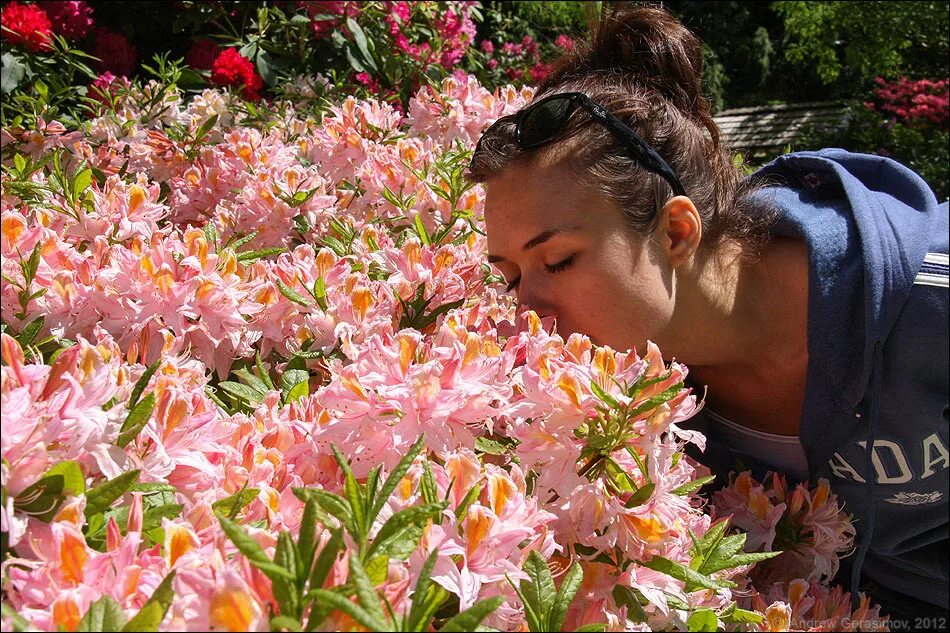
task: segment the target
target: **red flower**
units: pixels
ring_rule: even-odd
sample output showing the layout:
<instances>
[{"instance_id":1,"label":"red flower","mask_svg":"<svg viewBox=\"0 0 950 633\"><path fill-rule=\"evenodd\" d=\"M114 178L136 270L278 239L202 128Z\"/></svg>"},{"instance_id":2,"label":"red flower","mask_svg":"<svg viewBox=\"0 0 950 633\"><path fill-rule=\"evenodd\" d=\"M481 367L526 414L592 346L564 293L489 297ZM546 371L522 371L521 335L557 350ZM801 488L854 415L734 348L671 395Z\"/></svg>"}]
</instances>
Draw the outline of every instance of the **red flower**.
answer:
<instances>
[{"instance_id":1,"label":"red flower","mask_svg":"<svg viewBox=\"0 0 950 633\"><path fill-rule=\"evenodd\" d=\"M46 12L51 21L54 32L70 40L81 40L89 33L93 26L92 9L84 0L60 1L47 0L39 3Z\"/></svg>"},{"instance_id":2,"label":"red flower","mask_svg":"<svg viewBox=\"0 0 950 633\"><path fill-rule=\"evenodd\" d=\"M212 83L220 86L231 87L243 86L243 95L245 99L257 101L261 98L259 92L263 85L263 81L254 68L253 64L246 58L239 53L237 49L230 48L222 51L213 62L211 78Z\"/></svg>"},{"instance_id":3,"label":"red flower","mask_svg":"<svg viewBox=\"0 0 950 633\"><path fill-rule=\"evenodd\" d=\"M539 83L545 79L549 75L552 70L552 66L548 64L539 63L530 68L530 73L533 83Z\"/></svg>"},{"instance_id":4,"label":"red flower","mask_svg":"<svg viewBox=\"0 0 950 633\"><path fill-rule=\"evenodd\" d=\"M572 38L564 34L560 34L555 40L554 45L558 48L566 52L570 52L574 50L575 46L575 43Z\"/></svg>"},{"instance_id":5,"label":"red flower","mask_svg":"<svg viewBox=\"0 0 950 633\"><path fill-rule=\"evenodd\" d=\"M100 27L95 30L95 39L91 54L102 60L96 64L101 72L109 71L119 76L130 76L135 66L137 54L136 49L123 34Z\"/></svg>"},{"instance_id":6,"label":"red flower","mask_svg":"<svg viewBox=\"0 0 950 633\"><path fill-rule=\"evenodd\" d=\"M190 67L201 70L209 70L222 50L220 46L212 40L205 38L195 40L186 55L185 61Z\"/></svg>"},{"instance_id":7,"label":"red flower","mask_svg":"<svg viewBox=\"0 0 950 633\"><path fill-rule=\"evenodd\" d=\"M49 18L43 9L35 5L23 5L14 1L5 5L0 16L3 38L15 45L21 45L28 50L34 52L51 51L51 37L52 27Z\"/></svg>"},{"instance_id":8,"label":"red flower","mask_svg":"<svg viewBox=\"0 0 950 633\"><path fill-rule=\"evenodd\" d=\"M90 98L94 99L104 106L110 106L111 102L114 97L130 87L130 81L125 77L118 77L107 71L96 78L90 85L87 94Z\"/></svg>"}]
</instances>

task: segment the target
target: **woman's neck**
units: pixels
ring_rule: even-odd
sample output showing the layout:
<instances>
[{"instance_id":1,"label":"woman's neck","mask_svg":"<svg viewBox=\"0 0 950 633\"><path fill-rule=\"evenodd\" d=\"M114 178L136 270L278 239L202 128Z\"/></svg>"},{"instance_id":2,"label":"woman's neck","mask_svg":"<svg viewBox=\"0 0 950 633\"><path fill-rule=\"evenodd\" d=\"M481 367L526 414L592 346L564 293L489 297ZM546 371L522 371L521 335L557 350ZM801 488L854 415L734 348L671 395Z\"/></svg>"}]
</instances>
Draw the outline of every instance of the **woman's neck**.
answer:
<instances>
[{"instance_id":1,"label":"woman's neck","mask_svg":"<svg viewBox=\"0 0 950 633\"><path fill-rule=\"evenodd\" d=\"M709 405L726 416L730 411L750 426L761 428L761 424L750 424L740 418L757 417L771 408L776 409L776 429L761 429L788 433L793 425L797 431L796 411L800 411L807 371L808 251L805 241L786 238L775 238L764 247L760 256L754 260L743 259L739 248L727 247L683 275L683 282L677 290L677 308L673 323L680 326L667 343L659 342L661 350L670 350L687 366L695 384L709 386Z\"/></svg>"}]
</instances>

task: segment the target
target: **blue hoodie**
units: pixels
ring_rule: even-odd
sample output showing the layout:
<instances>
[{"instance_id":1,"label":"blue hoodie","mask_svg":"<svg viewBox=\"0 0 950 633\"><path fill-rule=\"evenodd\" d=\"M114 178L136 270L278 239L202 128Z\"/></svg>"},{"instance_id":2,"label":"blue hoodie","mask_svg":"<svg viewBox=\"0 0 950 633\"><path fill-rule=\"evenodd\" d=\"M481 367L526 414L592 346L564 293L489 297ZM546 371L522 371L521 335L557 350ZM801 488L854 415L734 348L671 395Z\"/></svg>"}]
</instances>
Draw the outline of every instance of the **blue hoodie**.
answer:
<instances>
[{"instance_id":1,"label":"blue hoodie","mask_svg":"<svg viewBox=\"0 0 950 633\"><path fill-rule=\"evenodd\" d=\"M912 617L945 612L948 607L948 519L950 515L948 372L948 206L937 202L931 190L917 174L890 159L833 149L784 155L752 175L772 184L759 194L777 206L782 216L772 233L805 239L809 246L808 372L799 438L807 456L810 483L825 477L857 529L856 553L845 560L838 578L857 600L857 589L868 593L895 617ZM694 425L712 434L704 460L721 478L734 467L736 455L716 443L713 429L702 416ZM753 456L737 456L759 476L770 464Z\"/></svg>"}]
</instances>

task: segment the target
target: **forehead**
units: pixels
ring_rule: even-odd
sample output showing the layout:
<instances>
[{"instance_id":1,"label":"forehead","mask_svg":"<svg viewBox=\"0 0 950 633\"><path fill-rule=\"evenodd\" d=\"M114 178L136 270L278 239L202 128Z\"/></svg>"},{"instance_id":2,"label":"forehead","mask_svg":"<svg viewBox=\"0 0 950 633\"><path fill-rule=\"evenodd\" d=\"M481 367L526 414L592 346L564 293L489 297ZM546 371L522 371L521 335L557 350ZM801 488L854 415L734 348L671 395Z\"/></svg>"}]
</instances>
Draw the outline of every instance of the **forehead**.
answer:
<instances>
[{"instance_id":1,"label":"forehead","mask_svg":"<svg viewBox=\"0 0 950 633\"><path fill-rule=\"evenodd\" d=\"M485 219L489 242L493 247L496 243L499 248L506 248L509 242L523 238L525 233L534 233L555 226L579 226L583 230L589 230L613 215L609 201L580 185L577 176L565 167L558 165L529 165L516 165L502 175L494 177L485 183Z\"/></svg>"}]
</instances>

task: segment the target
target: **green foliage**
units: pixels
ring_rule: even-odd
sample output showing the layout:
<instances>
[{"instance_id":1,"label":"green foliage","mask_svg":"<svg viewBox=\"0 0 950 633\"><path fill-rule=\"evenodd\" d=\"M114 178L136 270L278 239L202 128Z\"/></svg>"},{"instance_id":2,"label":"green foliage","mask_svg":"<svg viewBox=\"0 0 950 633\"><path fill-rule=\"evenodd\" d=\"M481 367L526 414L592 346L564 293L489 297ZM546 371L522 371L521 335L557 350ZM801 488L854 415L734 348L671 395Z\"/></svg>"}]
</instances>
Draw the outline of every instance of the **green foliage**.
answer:
<instances>
[{"instance_id":1,"label":"green foliage","mask_svg":"<svg viewBox=\"0 0 950 633\"><path fill-rule=\"evenodd\" d=\"M276 551L272 560L243 526L234 520L244 495L220 501L214 506L222 528L241 554L271 580L279 612L271 614L270 623L273 630L314 631L335 610L341 611L370 631L431 631L439 610L448 598L448 592L430 580L439 553L435 550L427 559L419 575L408 612L397 616L388 601L376 591L376 586L386 581L390 559L404 560L417 548L425 525L436 518L448 505L447 501L424 499L422 504L404 509L387 518L371 540L369 535L386 503L423 449L424 439L420 438L380 485L381 466L372 470L364 482L358 481L342 453L333 445L334 456L344 475L344 496L315 488L297 488L293 493L305 503L299 535L295 543L287 531L279 533ZM438 631L474 630L501 602L501 597L476 602L471 608L447 617ZM344 533L355 546L350 555L348 583L329 589L324 588L326 577L344 549ZM317 553L317 523L331 534ZM233 516L224 516L226 510Z\"/></svg>"},{"instance_id":2,"label":"green foliage","mask_svg":"<svg viewBox=\"0 0 950 633\"><path fill-rule=\"evenodd\" d=\"M522 571L528 575L528 579L522 580L520 585L516 585L508 578L522 602L525 612L525 617L530 631L562 631L566 614L578 591L583 580L583 570L578 562L573 563L561 583L560 588L556 589L553 577L547 562L537 551L532 551L525 562Z\"/></svg>"},{"instance_id":3,"label":"green foliage","mask_svg":"<svg viewBox=\"0 0 950 633\"><path fill-rule=\"evenodd\" d=\"M825 84L842 81L853 89L872 76L894 76L911 71L918 76L945 77L950 37L947 32L950 4L943 2L895 2L878 0L865 2L806 2L801 0L773 2L772 7L783 18L788 44L785 49L786 58L798 67L812 67Z\"/></svg>"},{"instance_id":4,"label":"green foliage","mask_svg":"<svg viewBox=\"0 0 950 633\"><path fill-rule=\"evenodd\" d=\"M88 64L95 59L58 35L53 35L51 41L52 50L47 53L32 53L19 48L6 51L2 56L2 74L0 78L0 91L3 97L0 101L0 125L33 129L38 118L42 117L46 121L58 120L70 127L77 127L88 113L83 104L87 90L85 83L95 78L96 74Z\"/></svg>"},{"instance_id":5,"label":"green foliage","mask_svg":"<svg viewBox=\"0 0 950 633\"><path fill-rule=\"evenodd\" d=\"M842 132L831 134L808 133L799 143L796 149L802 150L833 146L856 152L874 154L892 158L918 173L932 189L940 202L950 198L950 134L934 125L905 123L890 120L868 109L863 105L865 99L856 99L850 106L851 117L847 128Z\"/></svg>"}]
</instances>

